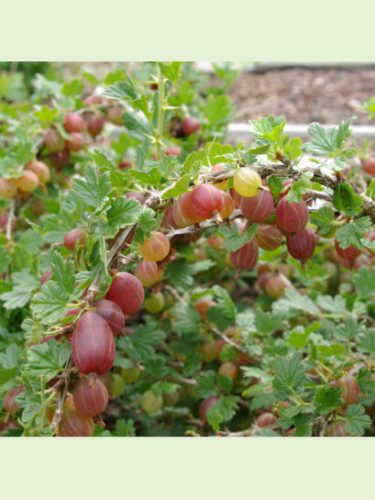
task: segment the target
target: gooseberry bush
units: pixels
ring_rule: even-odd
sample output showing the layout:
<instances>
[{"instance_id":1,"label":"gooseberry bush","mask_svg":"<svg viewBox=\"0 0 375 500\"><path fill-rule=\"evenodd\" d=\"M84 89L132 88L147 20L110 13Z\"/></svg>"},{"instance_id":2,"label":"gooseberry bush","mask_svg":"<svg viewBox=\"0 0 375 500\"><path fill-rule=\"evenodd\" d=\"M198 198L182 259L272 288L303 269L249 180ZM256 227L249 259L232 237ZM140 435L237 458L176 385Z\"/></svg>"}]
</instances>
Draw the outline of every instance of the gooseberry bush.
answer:
<instances>
[{"instance_id":1,"label":"gooseberry bush","mask_svg":"<svg viewBox=\"0 0 375 500\"><path fill-rule=\"evenodd\" d=\"M313 122L309 127L309 142L286 135L284 118L269 116L249 123L249 143L227 144L226 133L233 107L226 93L237 72L217 67L214 83L188 63L152 63L139 64L130 76L121 64L101 82L85 70L72 81L36 74L28 94L7 98L0 105L0 427L2 436L366 436L374 435L375 395L375 289L374 250L375 196L372 163L363 156L362 163L351 144L351 119L329 128ZM99 92L87 94L87 84L97 86Z\"/></svg>"}]
</instances>

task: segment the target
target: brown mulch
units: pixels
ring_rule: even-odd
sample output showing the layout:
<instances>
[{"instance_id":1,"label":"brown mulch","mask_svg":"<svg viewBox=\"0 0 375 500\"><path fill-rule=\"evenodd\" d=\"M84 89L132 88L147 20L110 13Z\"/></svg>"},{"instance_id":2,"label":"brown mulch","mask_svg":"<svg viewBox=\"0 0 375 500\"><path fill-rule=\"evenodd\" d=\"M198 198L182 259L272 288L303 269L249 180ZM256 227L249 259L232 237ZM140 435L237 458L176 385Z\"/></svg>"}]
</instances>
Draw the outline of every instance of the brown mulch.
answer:
<instances>
[{"instance_id":1,"label":"brown mulch","mask_svg":"<svg viewBox=\"0 0 375 500\"><path fill-rule=\"evenodd\" d=\"M288 123L305 124L316 121L323 124L336 124L353 116L357 116L357 120L352 124L359 125L375 125L375 121L368 118L368 113L361 110L363 104L375 95L375 68L366 68L353 70L323 69L313 70L301 68L274 70L261 74L243 73L238 76L229 91L229 95L235 105L234 122L246 122L251 119L257 120L268 115L283 116Z\"/></svg>"}]
</instances>

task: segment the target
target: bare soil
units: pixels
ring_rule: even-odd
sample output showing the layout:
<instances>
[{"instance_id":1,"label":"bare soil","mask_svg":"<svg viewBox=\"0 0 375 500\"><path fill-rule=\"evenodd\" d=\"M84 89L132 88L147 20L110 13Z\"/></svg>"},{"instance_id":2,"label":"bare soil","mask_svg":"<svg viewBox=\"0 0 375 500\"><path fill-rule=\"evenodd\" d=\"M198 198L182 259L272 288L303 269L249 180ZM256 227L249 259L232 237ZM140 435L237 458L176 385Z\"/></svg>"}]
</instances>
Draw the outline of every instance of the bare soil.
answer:
<instances>
[{"instance_id":1,"label":"bare soil","mask_svg":"<svg viewBox=\"0 0 375 500\"><path fill-rule=\"evenodd\" d=\"M356 125L375 125L375 121L368 118L368 113L361 109L364 103L375 96L375 68L367 68L352 70L291 68L293 69L273 70L261 74L241 73L233 84L228 93L235 105L234 122L246 122L252 119L257 120L267 115L283 116L288 123L305 124L316 121L323 124L336 124L353 116L357 116Z\"/></svg>"}]
</instances>

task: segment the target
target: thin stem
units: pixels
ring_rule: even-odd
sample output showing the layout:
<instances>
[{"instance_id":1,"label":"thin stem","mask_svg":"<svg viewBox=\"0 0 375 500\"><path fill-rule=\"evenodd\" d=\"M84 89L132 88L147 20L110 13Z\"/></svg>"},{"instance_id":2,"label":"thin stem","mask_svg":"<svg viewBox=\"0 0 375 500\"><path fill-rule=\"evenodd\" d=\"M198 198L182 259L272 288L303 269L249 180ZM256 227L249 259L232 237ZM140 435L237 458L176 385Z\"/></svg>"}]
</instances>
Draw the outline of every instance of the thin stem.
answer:
<instances>
[{"instance_id":1,"label":"thin stem","mask_svg":"<svg viewBox=\"0 0 375 500\"><path fill-rule=\"evenodd\" d=\"M164 124L165 106L164 91L164 77L158 65L158 121L157 126L156 137L157 159L160 160L161 158L161 152L162 140Z\"/></svg>"}]
</instances>

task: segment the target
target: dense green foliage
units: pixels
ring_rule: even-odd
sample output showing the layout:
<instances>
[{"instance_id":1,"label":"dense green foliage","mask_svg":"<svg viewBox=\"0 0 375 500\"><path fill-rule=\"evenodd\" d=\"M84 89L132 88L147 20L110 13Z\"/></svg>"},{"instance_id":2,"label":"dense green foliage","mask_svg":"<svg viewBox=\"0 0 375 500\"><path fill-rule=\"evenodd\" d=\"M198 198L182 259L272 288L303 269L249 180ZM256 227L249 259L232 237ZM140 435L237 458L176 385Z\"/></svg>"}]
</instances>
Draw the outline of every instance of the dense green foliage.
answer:
<instances>
[{"instance_id":1,"label":"dense green foliage","mask_svg":"<svg viewBox=\"0 0 375 500\"><path fill-rule=\"evenodd\" d=\"M69 82L43 64L32 68L47 74L33 73L2 72L0 80L0 256L0 426L3 436L41 436L64 435L127 436L242 435L283 436L374 435L372 420L375 409L375 288L374 249L375 194L371 161L351 145L351 119L328 129L315 122L309 126L309 142L286 135L284 118L270 116L250 123L249 144L227 144L225 138L233 107L226 93L238 73L229 65L216 67L214 80L196 71L191 63L141 63L130 77L120 65L101 82L86 70ZM88 88L101 84L100 94L88 95ZM365 105L373 113L371 101Z\"/></svg>"}]
</instances>

